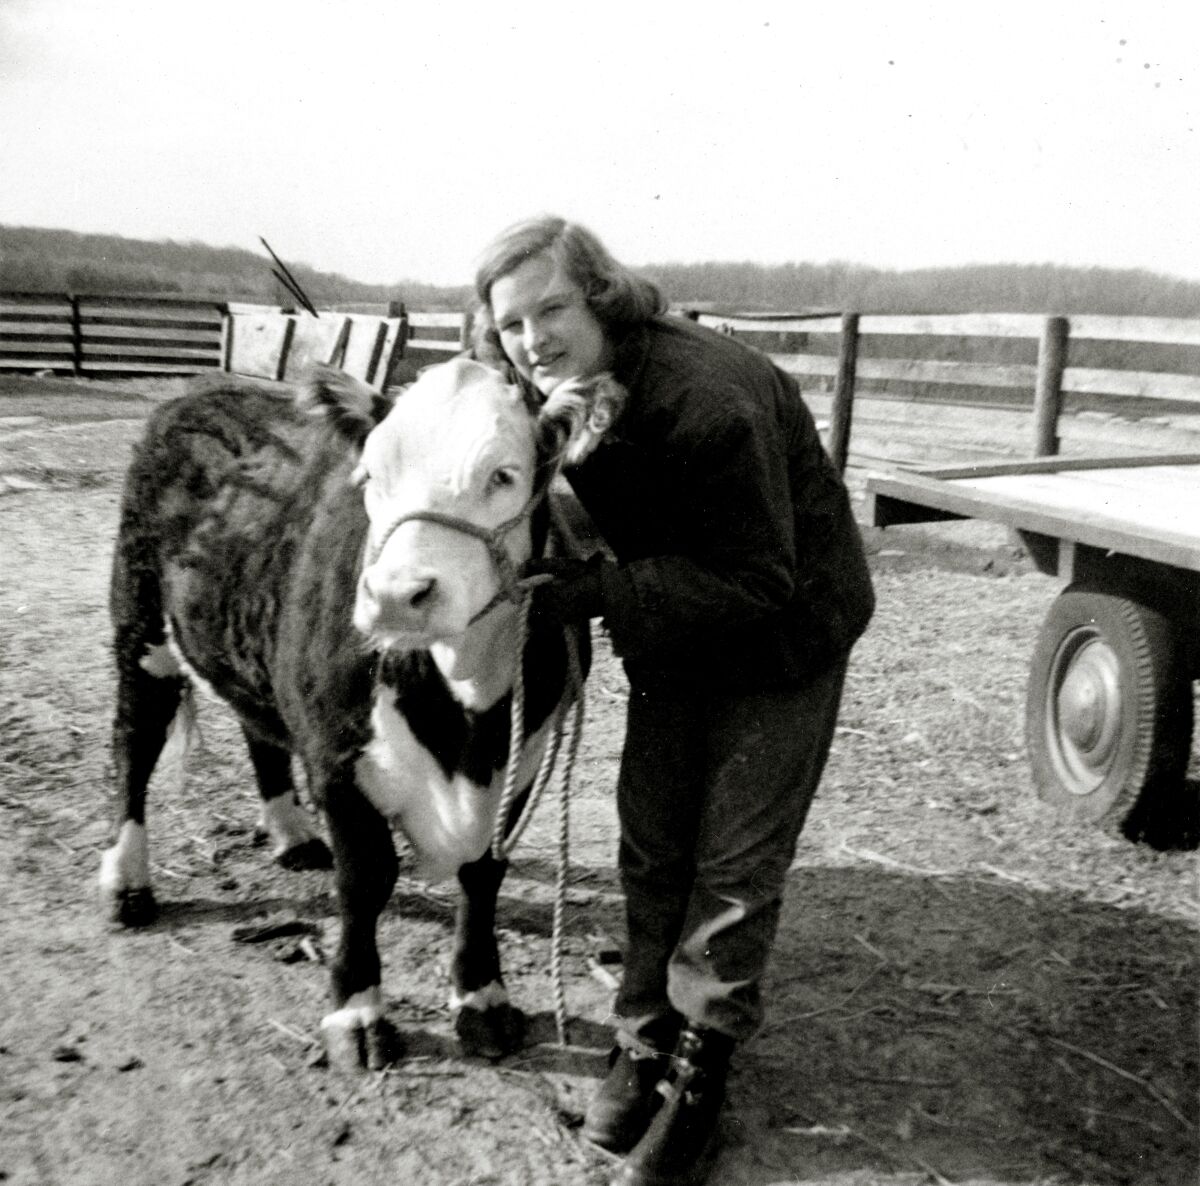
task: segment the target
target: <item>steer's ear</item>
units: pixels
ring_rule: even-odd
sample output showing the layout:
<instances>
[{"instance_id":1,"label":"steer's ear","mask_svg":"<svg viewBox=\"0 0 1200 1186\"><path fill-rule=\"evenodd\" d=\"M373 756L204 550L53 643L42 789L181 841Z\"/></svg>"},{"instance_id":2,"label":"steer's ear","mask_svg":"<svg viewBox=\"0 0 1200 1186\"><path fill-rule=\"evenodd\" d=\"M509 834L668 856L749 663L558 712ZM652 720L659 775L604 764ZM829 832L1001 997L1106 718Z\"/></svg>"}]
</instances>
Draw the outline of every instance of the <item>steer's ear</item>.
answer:
<instances>
[{"instance_id":1,"label":"steer's ear","mask_svg":"<svg viewBox=\"0 0 1200 1186\"><path fill-rule=\"evenodd\" d=\"M573 379L560 384L551 394L539 410L537 418L540 460L543 465L575 465L591 454L619 418L628 399L628 390L606 372L588 379Z\"/></svg>"},{"instance_id":2,"label":"steer's ear","mask_svg":"<svg viewBox=\"0 0 1200 1186\"><path fill-rule=\"evenodd\" d=\"M296 403L301 410L315 417L324 418L344 437L360 447L367 435L386 415L391 405L386 397L344 371L327 365L318 365L313 368L309 377L296 393Z\"/></svg>"}]
</instances>

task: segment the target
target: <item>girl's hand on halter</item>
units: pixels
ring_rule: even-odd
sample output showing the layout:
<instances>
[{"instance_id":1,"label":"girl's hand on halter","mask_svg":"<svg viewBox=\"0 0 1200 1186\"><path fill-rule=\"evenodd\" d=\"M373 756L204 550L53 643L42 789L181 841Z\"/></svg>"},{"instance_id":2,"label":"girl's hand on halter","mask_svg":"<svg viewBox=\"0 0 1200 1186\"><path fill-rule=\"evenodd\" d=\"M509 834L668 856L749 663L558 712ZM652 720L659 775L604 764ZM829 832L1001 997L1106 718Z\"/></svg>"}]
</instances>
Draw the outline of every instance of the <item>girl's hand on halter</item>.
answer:
<instances>
[{"instance_id":1,"label":"girl's hand on halter","mask_svg":"<svg viewBox=\"0 0 1200 1186\"><path fill-rule=\"evenodd\" d=\"M521 570L521 579L550 577L533 585L532 612L564 624L583 622L604 613L603 579L605 570L616 566L599 552L586 559L564 558L548 558L529 561Z\"/></svg>"}]
</instances>

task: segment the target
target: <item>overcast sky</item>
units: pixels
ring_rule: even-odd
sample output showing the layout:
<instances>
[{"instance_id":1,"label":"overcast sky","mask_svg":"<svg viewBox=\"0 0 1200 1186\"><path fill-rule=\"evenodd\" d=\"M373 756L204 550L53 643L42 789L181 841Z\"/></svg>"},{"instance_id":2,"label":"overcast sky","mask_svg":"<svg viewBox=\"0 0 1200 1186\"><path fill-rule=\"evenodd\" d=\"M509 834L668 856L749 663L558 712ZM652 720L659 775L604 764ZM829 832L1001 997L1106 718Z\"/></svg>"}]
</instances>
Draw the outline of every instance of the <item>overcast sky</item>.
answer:
<instances>
[{"instance_id":1,"label":"overcast sky","mask_svg":"<svg viewBox=\"0 0 1200 1186\"><path fill-rule=\"evenodd\" d=\"M469 282L477 252L504 225L535 212L554 211L591 225L629 263L720 260L847 262L902 268L974 262L1034 262L1141 267L1200 281L1200 4L1193 0L1009 0L1005 4L735 0L539 2L316 0L0 0L0 222L257 248L260 233L286 258L369 281Z\"/></svg>"}]
</instances>

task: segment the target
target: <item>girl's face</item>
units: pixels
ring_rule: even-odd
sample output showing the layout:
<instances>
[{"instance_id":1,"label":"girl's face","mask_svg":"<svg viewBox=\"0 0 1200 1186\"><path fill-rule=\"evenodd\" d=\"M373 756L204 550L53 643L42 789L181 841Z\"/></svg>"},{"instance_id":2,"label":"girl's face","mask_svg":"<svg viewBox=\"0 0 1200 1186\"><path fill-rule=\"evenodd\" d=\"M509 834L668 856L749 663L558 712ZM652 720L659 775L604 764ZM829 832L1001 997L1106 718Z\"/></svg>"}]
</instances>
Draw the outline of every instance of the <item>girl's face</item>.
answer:
<instances>
[{"instance_id":1,"label":"girl's face","mask_svg":"<svg viewBox=\"0 0 1200 1186\"><path fill-rule=\"evenodd\" d=\"M527 260L493 283L490 292L490 307L503 350L520 375L532 383L544 395L549 395L560 383L571 378L587 378L609 368L613 351L601 324L588 305L583 291L548 253L543 252Z\"/></svg>"}]
</instances>

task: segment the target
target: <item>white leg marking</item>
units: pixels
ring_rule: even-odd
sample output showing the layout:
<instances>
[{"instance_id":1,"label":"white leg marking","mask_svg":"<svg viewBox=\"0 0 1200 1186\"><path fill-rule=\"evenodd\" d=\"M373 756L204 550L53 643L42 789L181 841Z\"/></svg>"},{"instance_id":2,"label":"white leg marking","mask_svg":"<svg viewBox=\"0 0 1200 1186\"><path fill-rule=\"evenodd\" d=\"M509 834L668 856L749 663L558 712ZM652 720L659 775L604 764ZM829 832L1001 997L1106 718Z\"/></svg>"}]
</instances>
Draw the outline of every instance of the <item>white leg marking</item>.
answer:
<instances>
[{"instance_id":1,"label":"white leg marking","mask_svg":"<svg viewBox=\"0 0 1200 1186\"><path fill-rule=\"evenodd\" d=\"M344 1034L368 1027L380 1019L383 1013L381 990L379 986L373 986L350 997L342 1007L324 1016L320 1024L322 1032L339 1031Z\"/></svg>"},{"instance_id":2,"label":"white leg marking","mask_svg":"<svg viewBox=\"0 0 1200 1186\"><path fill-rule=\"evenodd\" d=\"M277 857L314 839L319 839L320 835L310 815L292 794L283 794L263 803L258 824L259 829L268 835L273 844L272 855Z\"/></svg>"},{"instance_id":3,"label":"white leg marking","mask_svg":"<svg viewBox=\"0 0 1200 1186\"><path fill-rule=\"evenodd\" d=\"M452 1014L457 1014L462 1008L467 1007L483 1012L495 1007L509 1005L508 990L496 980L483 987L461 995L452 987L447 1004Z\"/></svg>"},{"instance_id":4,"label":"white leg marking","mask_svg":"<svg viewBox=\"0 0 1200 1186\"><path fill-rule=\"evenodd\" d=\"M122 825L116 844L103 852L99 879L101 891L108 895L115 895L124 890L147 888L150 884L147 833L144 825L129 820Z\"/></svg>"}]
</instances>

